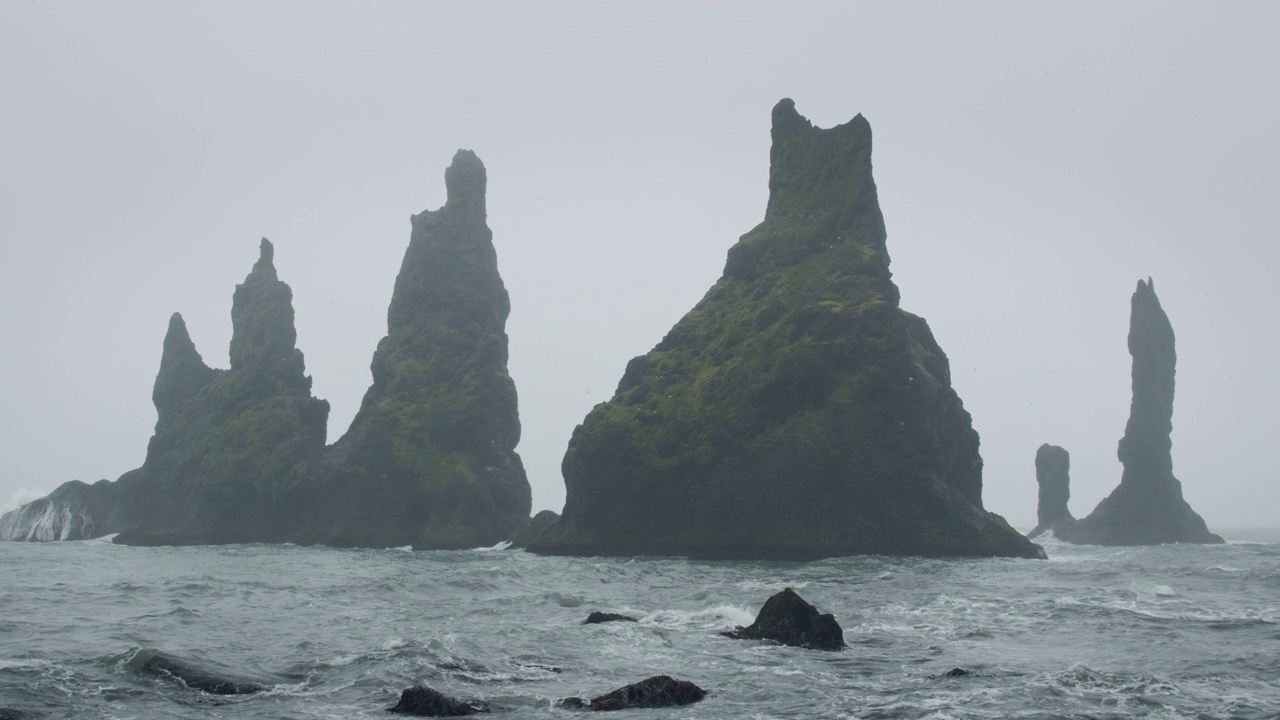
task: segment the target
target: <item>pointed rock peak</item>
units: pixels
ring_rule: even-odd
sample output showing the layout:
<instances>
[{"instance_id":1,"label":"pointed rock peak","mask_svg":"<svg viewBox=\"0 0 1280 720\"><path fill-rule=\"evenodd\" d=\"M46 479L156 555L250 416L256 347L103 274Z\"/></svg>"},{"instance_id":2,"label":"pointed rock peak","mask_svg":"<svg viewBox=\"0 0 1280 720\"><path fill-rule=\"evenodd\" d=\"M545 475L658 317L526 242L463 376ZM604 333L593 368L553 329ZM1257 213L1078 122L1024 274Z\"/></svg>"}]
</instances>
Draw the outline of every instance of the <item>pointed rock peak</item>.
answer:
<instances>
[{"instance_id":1,"label":"pointed rock peak","mask_svg":"<svg viewBox=\"0 0 1280 720\"><path fill-rule=\"evenodd\" d=\"M263 237L260 242L260 256L257 265L273 265L274 248L272 244L267 238Z\"/></svg>"},{"instance_id":2,"label":"pointed rock peak","mask_svg":"<svg viewBox=\"0 0 1280 720\"><path fill-rule=\"evenodd\" d=\"M175 312L171 317L164 341L160 368L153 389L153 402L162 414L167 410L189 397L206 384L215 372L205 364L190 338L186 325L180 313Z\"/></svg>"},{"instance_id":3,"label":"pointed rock peak","mask_svg":"<svg viewBox=\"0 0 1280 720\"><path fill-rule=\"evenodd\" d=\"M277 278L276 271L273 261L274 255L274 249L272 243L265 237L260 240L260 255L253 267L250 274L246 280L257 275L265 275L273 280Z\"/></svg>"},{"instance_id":4,"label":"pointed rock peak","mask_svg":"<svg viewBox=\"0 0 1280 720\"><path fill-rule=\"evenodd\" d=\"M199 356L191 339L183 318L179 312L174 312L170 318L164 342L164 351L166 358L172 353Z\"/></svg>"},{"instance_id":5,"label":"pointed rock peak","mask_svg":"<svg viewBox=\"0 0 1280 720\"><path fill-rule=\"evenodd\" d=\"M460 149L456 153L445 174L447 197L446 207L464 206L476 208L482 215L485 210L485 198L487 179L485 167L476 154L472 150Z\"/></svg>"},{"instance_id":6,"label":"pointed rock peak","mask_svg":"<svg viewBox=\"0 0 1280 720\"><path fill-rule=\"evenodd\" d=\"M230 346L230 361L233 370L253 364L263 368L272 367L278 359L292 358L295 353L296 334L291 290L287 284L279 280L273 262L273 245L263 237L260 246L260 256L243 283L237 286L233 295L232 312L232 338ZM297 368L290 368L290 375L296 373L301 377L300 360Z\"/></svg>"}]
</instances>

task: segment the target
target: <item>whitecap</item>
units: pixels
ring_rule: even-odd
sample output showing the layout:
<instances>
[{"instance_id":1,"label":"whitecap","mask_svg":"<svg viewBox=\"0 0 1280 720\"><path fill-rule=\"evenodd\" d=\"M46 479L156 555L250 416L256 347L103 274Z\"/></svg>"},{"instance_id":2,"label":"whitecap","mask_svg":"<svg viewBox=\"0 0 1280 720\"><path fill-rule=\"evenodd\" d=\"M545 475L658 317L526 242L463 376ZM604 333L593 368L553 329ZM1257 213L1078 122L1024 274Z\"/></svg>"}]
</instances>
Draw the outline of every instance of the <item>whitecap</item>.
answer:
<instances>
[{"instance_id":1,"label":"whitecap","mask_svg":"<svg viewBox=\"0 0 1280 720\"><path fill-rule=\"evenodd\" d=\"M392 550L400 551L405 552L411 552L413 549L412 545L406 545L402 546L390 548Z\"/></svg>"},{"instance_id":2,"label":"whitecap","mask_svg":"<svg viewBox=\"0 0 1280 720\"><path fill-rule=\"evenodd\" d=\"M500 551L508 549L513 544L512 541L501 541L492 546L473 548L473 552L481 552Z\"/></svg>"}]
</instances>

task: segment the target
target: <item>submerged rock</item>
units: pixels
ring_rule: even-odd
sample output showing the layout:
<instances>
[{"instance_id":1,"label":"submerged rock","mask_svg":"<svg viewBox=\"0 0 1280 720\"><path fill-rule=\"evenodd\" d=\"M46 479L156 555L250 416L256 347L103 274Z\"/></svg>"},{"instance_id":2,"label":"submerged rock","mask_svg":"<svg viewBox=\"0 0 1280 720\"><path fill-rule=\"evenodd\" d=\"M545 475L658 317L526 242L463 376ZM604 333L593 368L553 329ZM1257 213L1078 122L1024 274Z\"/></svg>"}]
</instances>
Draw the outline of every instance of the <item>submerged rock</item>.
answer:
<instances>
[{"instance_id":1,"label":"submerged rock","mask_svg":"<svg viewBox=\"0 0 1280 720\"><path fill-rule=\"evenodd\" d=\"M534 552L589 555L661 554L716 558L812 558L869 553L901 555L1042 557L1043 551L982 506L982 463L971 419L951 385L948 361L923 319L902 310L889 268L885 229L871 170L871 129L861 116L832 129L817 129L786 99L774 107L768 205L764 221L729 250L723 276L652 351L629 362L612 399L595 407L573 434L563 462L567 496L562 519L527 545Z\"/></svg>"},{"instance_id":2,"label":"submerged rock","mask_svg":"<svg viewBox=\"0 0 1280 720\"><path fill-rule=\"evenodd\" d=\"M1047 531L1054 530L1056 537L1061 531L1069 532L1071 527L1076 521L1068 507L1070 492L1069 468L1070 464L1069 453L1063 448L1045 443L1038 449L1035 460L1036 476L1039 488L1038 515L1038 525L1027 537L1032 540Z\"/></svg>"},{"instance_id":3,"label":"submerged rock","mask_svg":"<svg viewBox=\"0 0 1280 720\"><path fill-rule=\"evenodd\" d=\"M521 437L515 386L507 371L508 341L504 326L511 307L498 268L491 232L486 224L486 170L473 152L460 149L445 174L447 201L442 208L412 217L412 232L388 311L388 333L378 345L372 364L372 383L348 432L335 444L333 455L354 515L376 517L376 522L360 522L345 536L340 528L337 544L412 545L417 549L486 547L511 538L528 522L532 495L520 457L514 449Z\"/></svg>"},{"instance_id":4,"label":"submerged rock","mask_svg":"<svg viewBox=\"0 0 1280 720\"><path fill-rule=\"evenodd\" d=\"M159 677L171 677L180 681L188 688L215 695L240 695L257 693L266 690L268 685L261 681L247 677L236 676L227 671L220 671L189 660L184 659L155 650L138 649L125 664L133 671Z\"/></svg>"},{"instance_id":5,"label":"submerged rock","mask_svg":"<svg viewBox=\"0 0 1280 720\"><path fill-rule=\"evenodd\" d=\"M1167 543L1223 543L1222 538L1208 530L1204 521L1183 498L1181 485L1172 472L1171 440L1176 358L1174 333L1171 324L1154 291L1154 283L1139 281L1131 302L1131 320L1128 345L1132 359L1132 399L1130 416L1118 448L1118 456L1124 467L1120 485L1089 514L1064 533L1054 532L1062 539L1079 544L1120 545L1151 545Z\"/></svg>"},{"instance_id":6,"label":"submerged rock","mask_svg":"<svg viewBox=\"0 0 1280 720\"><path fill-rule=\"evenodd\" d=\"M673 679L666 675L652 677L593 698L589 701L575 697L559 701L558 705L570 709L582 709L596 711L612 711L628 709L669 707L686 705L698 702L705 698L707 692L692 682Z\"/></svg>"},{"instance_id":7,"label":"submerged rock","mask_svg":"<svg viewBox=\"0 0 1280 720\"><path fill-rule=\"evenodd\" d=\"M637 618L623 614L602 612L603 611L592 611L582 624L599 624L611 622L638 622Z\"/></svg>"},{"instance_id":8,"label":"submerged rock","mask_svg":"<svg viewBox=\"0 0 1280 720\"><path fill-rule=\"evenodd\" d=\"M464 701L443 694L427 686L416 686L403 690L399 700L395 706L387 708L387 712L418 716L441 717L463 716L490 712L488 705L479 701Z\"/></svg>"},{"instance_id":9,"label":"submerged rock","mask_svg":"<svg viewBox=\"0 0 1280 720\"><path fill-rule=\"evenodd\" d=\"M802 648L825 650L839 650L847 647L843 639L842 629L832 614L820 614L815 607L807 602L789 587L767 599L752 626L740 627L722 634L735 639L764 639Z\"/></svg>"}]
</instances>

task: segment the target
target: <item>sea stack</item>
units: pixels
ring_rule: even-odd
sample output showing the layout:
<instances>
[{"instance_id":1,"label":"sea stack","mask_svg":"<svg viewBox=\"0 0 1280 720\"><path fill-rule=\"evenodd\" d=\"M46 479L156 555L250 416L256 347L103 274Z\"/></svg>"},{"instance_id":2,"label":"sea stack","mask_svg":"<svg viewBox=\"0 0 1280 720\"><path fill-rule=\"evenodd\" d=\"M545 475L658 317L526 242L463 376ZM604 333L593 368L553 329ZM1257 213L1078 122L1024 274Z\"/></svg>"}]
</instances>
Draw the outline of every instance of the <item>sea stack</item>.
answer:
<instances>
[{"instance_id":1,"label":"sea stack","mask_svg":"<svg viewBox=\"0 0 1280 720\"><path fill-rule=\"evenodd\" d=\"M1034 539L1045 532L1053 529L1056 537L1062 528L1072 525L1076 522L1068 507L1070 494L1069 481L1069 472L1070 460L1069 453L1063 448L1045 443L1038 449L1035 459L1036 478L1039 488L1038 523L1035 529L1028 535L1028 539Z\"/></svg>"},{"instance_id":2,"label":"sea stack","mask_svg":"<svg viewBox=\"0 0 1280 720\"><path fill-rule=\"evenodd\" d=\"M471 151L459 151L445 175L448 197L444 208L412 217L413 230L388 311L388 333L373 354L373 382L349 431L336 445L325 447L329 403L313 397L296 338L291 288L277 278L272 244L263 239L257 263L233 295L230 369L209 368L195 348L180 314L171 316L152 396L158 417L144 464L113 482L67 482L48 496L0 517L0 540L76 540L117 533L116 542L131 544L201 544L267 542L377 547L467 548L513 539L529 521L530 490L516 447L520 431L514 384L508 374L505 322L510 310L485 216L485 168Z\"/></svg>"},{"instance_id":3,"label":"sea stack","mask_svg":"<svg viewBox=\"0 0 1280 720\"><path fill-rule=\"evenodd\" d=\"M292 520L315 492L323 461L329 403L311 396L311 378L305 374L303 353L297 348L291 290L276 274L273 245L265 237L260 243L258 260L233 295L229 370L208 368L195 348L180 314L171 317L153 393L158 420L142 467L118 481L124 517L116 541L128 544L198 544L286 541L298 531Z\"/></svg>"},{"instance_id":4,"label":"sea stack","mask_svg":"<svg viewBox=\"0 0 1280 720\"><path fill-rule=\"evenodd\" d=\"M1131 410L1124 437L1119 441L1118 456L1124 468L1120 484L1090 515L1078 521L1068 534L1054 534L1073 543L1108 545L1151 545L1167 543L1222 543L1222 538L1208 531L1204 521L1183 498L1181 484L1172 473L1171 440L1176 358L1174 333L1170 322L1155 293L1153 281L1144 281L1139 281L1131 302L1131 321L1127 345L1132 356L1132 396Z\"/></svg>"},{"instance_id":5,"label":"sea stack","mask_svg":"<svg viewBox=\"0 0 1280 720\"><path fill-rule=\"evenodd\" d=\"M856 554L1043 557L1043 551L982 506L982 463L977 432L950 382L948 361L923 319L899 309L899 292L891 279L884 224L871 171L871 128L862 116L832 129L817 129L785 99L773 109L769 199L764 221L730 249L722 278L652 351L629 362L612 399L595 407L573 434L562 465L567 494L563 517L528 543L531 551L560 554L681 555L711 558L805 559Z\"/></svg>"},{"instance_id":6,"label":"sea stack","mask_svg":"<svg viewBox=\"0 0 1280 720\"><path fill-rule=\"evenodd\" d=\"M531 492L520 457L514 450L520 438L516 388L507 371L508 339L504 327L511 305L499 272L491 232L486 223L486 170L479 158L469 150L458 150L445 174L447 197L444 207L411 217L412 231L388 311L388 334L380 341L372 361L372 383L349 430L333 447L333 458L350 504L345 519L333 526L332 543L381 546L410 544L419 549L478 547L512 539L529 520Z\"/></svg>"},{"instance_id":7,"label":"sea stack","mask_svg":"<svg viewBox=\"0 0 1280 720\"><path fill-rule=\"evenodd\" d=\"M122 475L117 482L65 483L48 496L0 518L0 536L6 539L73 540L117 533L116 542L131 544L201 544L286 541L297 535L302 510L313 500L323 461L329 403L311 396L311 378L305 375L303 353L297 349L291 289L276 276L272 244L264 238L260 243L259 258L233 295L230 370L208 368L192 342L182 317L175 312L170 319L152 395L158 418L143 465Z\"/></svg>"}]
</instances>

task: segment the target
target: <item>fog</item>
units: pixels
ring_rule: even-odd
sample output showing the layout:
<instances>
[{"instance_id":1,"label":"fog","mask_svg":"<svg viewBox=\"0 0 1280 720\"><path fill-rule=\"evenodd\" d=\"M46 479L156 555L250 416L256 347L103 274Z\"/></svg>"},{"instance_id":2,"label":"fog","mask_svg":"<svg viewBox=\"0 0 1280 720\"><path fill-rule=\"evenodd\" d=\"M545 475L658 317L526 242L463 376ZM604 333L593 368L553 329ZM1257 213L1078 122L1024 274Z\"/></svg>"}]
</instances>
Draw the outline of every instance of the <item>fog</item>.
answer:
<instances>
[{"instance_id":1,"label":"fog","mask_svg":"<svg viewBox=\"0 0 1280 720\"><path fill-rule=\"evenodd\" d=\"M770 108L784 96L819 127L866 115L876 136L873 161L903 308L925 317L951 362L953 381L982 438L986 505L1025 530L1035 524L1035 448L1048 441L1071 451L1072 511L1082 517L1120 481L1116 451L1130 401L1129 298L1138 279L1150 276L1178 337L1173 463L1188 500L1212 527L1274 526L1280 458L1276 434L1280 242L1280 45L1275 42L1280 6L1273 3L613 3L23 2L0 3L0 343L0 501L7 508L73 479L112 479L142 463L155 420L150 395L169 314L179 310L207 364L226 368L232 292L257 258L259 237L272 239L279 275L293 288L299 340L316 395L331 402L329 442L342 435L359 405L413 215L444 203L443 172L456 148L473 148L487 165L489 222L510 299L510 371L519 392L523 456L537 509L561 509L565 495L559 465L571 432L594 404L609 399L628 359L649 350L719 277L728 248L762 219L767 196Z\"/></svg>"}]
</instances>

